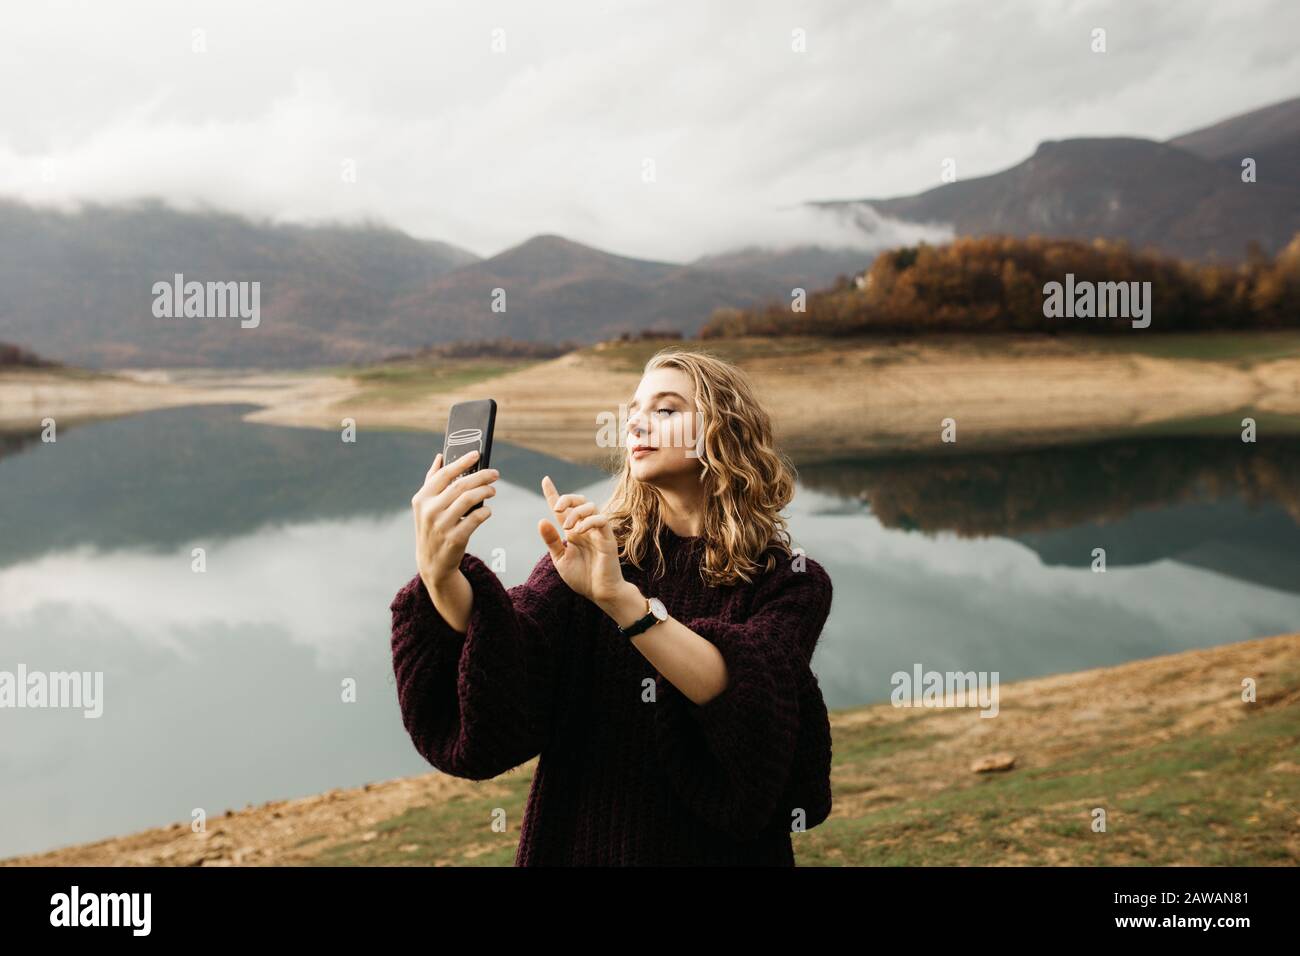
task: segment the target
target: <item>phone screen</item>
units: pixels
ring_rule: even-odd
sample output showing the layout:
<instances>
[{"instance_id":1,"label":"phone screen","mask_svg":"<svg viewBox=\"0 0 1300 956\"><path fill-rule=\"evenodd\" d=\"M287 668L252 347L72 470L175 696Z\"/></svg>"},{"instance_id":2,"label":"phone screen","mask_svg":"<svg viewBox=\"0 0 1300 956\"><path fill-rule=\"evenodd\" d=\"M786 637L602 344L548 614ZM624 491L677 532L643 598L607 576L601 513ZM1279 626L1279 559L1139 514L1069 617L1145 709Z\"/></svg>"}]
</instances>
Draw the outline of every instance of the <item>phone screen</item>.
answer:
<instances>
[{"instance_id":1,"label":"phone screen","mask_svg":"<svg viewBox=\"0 0 1300 956\"><path fill-rule=\"evenodd\" d=\"M465 474L469 474L489 467L497 403L491 398L457 403L450 408L445 434L443 454L443 465L451 464L472 451L480 451L480 457ZM483 506L481 501L468 509L467 513Z\"/></svg>"}]
</instances>

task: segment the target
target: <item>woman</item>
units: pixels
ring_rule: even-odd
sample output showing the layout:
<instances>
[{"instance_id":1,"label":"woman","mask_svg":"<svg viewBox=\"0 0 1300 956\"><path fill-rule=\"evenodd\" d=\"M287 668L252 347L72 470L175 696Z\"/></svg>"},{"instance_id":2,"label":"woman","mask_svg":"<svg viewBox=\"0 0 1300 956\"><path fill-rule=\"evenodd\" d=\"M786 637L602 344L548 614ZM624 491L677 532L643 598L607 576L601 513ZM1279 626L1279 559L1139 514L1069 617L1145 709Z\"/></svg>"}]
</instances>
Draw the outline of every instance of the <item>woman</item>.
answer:
<instances>
[{"instance_id":1,"label":"woman","mask_svg":"<svg viewBox=\"0 0 1300 956\"><path fill-rule=\"evenodd\" d=\"M820 564L790 549L781 510L793 496L792 467L774 448L771 424L741 370L704 353L663 350L649 361L632 402L617 488L603 510L576 493L560 495L548 475L541 487L565 538L544 518L537 528L547 550L525 583L507 590L486 563L465 551L470 535L492 515L486 504L466 516L469 508L494 494L495 468L459 478L473 458L442 467L440 454L414 498L418 573L392 601L392 651L402 717L417 749L435 768L470 780L495 777L540 753L521 829L515 865L794 864L791 834L820 824L829 815L831 740L827 711L810 662L831 606L832 583Z\"/></svg>"}]
</instances>

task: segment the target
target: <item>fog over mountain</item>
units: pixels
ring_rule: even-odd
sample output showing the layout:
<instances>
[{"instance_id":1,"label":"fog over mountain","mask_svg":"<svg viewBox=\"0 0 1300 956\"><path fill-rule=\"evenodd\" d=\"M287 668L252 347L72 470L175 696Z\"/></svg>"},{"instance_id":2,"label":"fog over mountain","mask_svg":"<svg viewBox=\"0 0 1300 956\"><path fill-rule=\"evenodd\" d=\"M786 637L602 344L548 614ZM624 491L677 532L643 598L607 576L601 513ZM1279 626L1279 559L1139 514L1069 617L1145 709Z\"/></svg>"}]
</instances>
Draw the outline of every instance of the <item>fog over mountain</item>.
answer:
<instances>
[{"instance_id":1,"label":"fog over mountain","mask_svg":"<svg viewBox=\"0 0 1300 956\"><path fill-rule=\"evenodd\" d=\"M710 4L572 3L413 4L402 0L286 0L273 4L236 0L198 8L168 0L134 0L129 4L9 4L0 33L0 84L9 92L0 129L0 195L37 203L120 203L153 196L184 210L217 209L272 222L381 221L413 237L446 240L486 258L546 233L632 258L683 263L752 246L867 246L852 229L800 209L810 199L911 196L940 185L941 163L952 157L963 182L1011 168L1048 140L1137 137L1159 141L1300 93L1300 4L1284 0L1158 2L1154 0L1037 0L871 4L837 0L795 6L780 0L723 0ZM1106 29L1106 52L1094 52L1093 30Z\"/></svg>"},{"instance_id":2,"label":"fog over mountain","mask_svg":"<svg viewBox=\"0 0 1300 956\"><path fill-rule=\"evenodd\" d=\"M1002 172L946 184L916 195L890 199L819 203L818 207L848 215L882 216L922 225L949 226L961 236L1000 233L1089 239L1104 236L1188 258L1242 260L1252 241L1269 254L1283 247L1300 229L1300 98L1295 98L1196 130L1164 143L1135 137L1081 138L1043 142L1029 158ZM1243 160L1255 161L1255 182L1242 182Z\"/></svg>"}]
</instances>

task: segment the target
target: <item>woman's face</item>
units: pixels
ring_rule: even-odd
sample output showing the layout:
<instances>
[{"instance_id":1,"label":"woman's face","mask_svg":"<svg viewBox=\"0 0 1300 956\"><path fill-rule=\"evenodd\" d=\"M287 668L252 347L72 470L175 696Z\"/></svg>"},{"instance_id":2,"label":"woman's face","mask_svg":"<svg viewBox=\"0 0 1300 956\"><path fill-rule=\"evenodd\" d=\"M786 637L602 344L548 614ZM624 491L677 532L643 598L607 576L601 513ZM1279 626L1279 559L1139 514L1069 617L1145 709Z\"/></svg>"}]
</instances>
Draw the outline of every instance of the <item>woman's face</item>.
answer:
<instances>
[{"instance_id":1,"label":"woman's face","mask_svg":"<svg viewBox=\"0 0 1300 956\"><path fill-rule=\"evenodd\" d=\"M643 377L629 406L626 451L632 478L654 484L667 485L682 477L695 477L701 466L695 453L700 433L692 381L683 371L673 368L658 368L650 371Z\"/></svg>"}]
</instances>

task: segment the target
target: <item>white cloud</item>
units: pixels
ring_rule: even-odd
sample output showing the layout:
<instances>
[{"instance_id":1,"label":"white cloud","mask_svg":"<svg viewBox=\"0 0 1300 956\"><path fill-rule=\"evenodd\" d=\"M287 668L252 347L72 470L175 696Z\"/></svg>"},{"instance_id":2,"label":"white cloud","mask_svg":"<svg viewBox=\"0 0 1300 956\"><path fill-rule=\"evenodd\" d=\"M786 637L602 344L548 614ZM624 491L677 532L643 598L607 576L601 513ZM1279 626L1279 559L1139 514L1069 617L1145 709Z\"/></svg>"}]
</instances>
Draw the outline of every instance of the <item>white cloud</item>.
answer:
<instances>
[{"instance_id":1,"label":"white cloud","mask_svg":"<svg viewBox=\"0 0 1300 956\"><path fill-rule=\"evenodd\" d=\"M961 177L990 172L1020 160L1043 138L1112 134L1165 137L1297 93L1300 55L1287 37L1300 32L1300 6L1280 0L1252 0L1228 8L1212 3L937 2L881 5L838 2L794 7L774 0L716 3L451 4L306 2L179 5L162 0L126 4L36 6L7 12L0 44L0 83L9 91L0 138L0 193L34 201L123 200L146 194L288 220L380 218L420 236L445 239L487 255L541 232L555 232L622 253L678 260L739 245L799 241L843 242L843 231L795 209L805 199L899 195L938 185L942 159L955 157ZM1108 29L1107 54L1087 50L1094 25ZM790 51L794 28L807 30L807 53ZM356 160L357 183L342 182L341 165ZM505 30L506 52L489 49L495 28ZM655 160L656 182L642 182L644 160ZM202 30L207 53L191 52L194 30Z\"/></svg>"}]
</instances>

